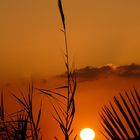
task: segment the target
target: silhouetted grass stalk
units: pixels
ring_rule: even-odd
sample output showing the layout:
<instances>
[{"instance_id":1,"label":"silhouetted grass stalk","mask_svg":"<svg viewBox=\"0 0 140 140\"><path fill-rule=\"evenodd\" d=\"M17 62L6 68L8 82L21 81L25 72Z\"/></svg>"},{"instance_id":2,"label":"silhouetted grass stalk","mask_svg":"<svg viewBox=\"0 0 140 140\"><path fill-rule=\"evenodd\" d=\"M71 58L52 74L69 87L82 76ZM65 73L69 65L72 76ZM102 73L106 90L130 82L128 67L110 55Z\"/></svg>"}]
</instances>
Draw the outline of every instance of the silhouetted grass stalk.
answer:
<instances>
[{"instance_id":1,"label":"silhouetted grass stalk","mask_svg":"<svg viewBox=\"0 0 140 140\"><path fill-rule=\"evenodd\" d=\"M22 98L17 97L15 94L12 94L22 106L24 111L25 111L27 115L27 119L28 125L27 130L28 128L29 127L31 135L30 138L31 136L32 140L37 140L41 139L42 136L40 136L40 130L39 125L41 114L41 106L40 106L37 116L37 120L35 120L34 116L35 114L33 112L33 97L34 91L33 82L30 86L29 84L29 90L26 98L22 93Z\"/></svg>"},{"instance_id":2,"label":"silhouetted grass stalk","mask_svg":"<svg viewBox=\"0 0 140 140\"><path fill-rule=\"evenodd\" d=\"M69 140L69 137L71 133L71 125L74 117L75 109L74 98L76 87L76 79L75 74L74 76L70 69L69 58L69 52L68 47L67 34L65 20L65 16L63 10L62 1L60 0L58 0L58 4L59 10L60 13L63 26L63 30L62 31L64 32L65 44L65 64L67 72L67 104L66 115L65 126L63 126L65 130L64 132L65 138L65 140ZM70 113L71 108L72 110ZM76 139L76 138L77 137L73 138Z\"/></svg>"}]
</instances>

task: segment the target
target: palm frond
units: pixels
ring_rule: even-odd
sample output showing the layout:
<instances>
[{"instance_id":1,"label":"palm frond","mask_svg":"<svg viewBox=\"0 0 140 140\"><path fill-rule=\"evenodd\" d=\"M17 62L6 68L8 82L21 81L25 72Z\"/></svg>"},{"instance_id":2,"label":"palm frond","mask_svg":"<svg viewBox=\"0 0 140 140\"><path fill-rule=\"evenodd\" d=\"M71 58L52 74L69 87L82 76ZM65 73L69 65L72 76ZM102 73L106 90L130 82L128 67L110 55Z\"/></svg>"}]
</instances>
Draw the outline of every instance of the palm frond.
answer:
<instances>
[{"instance_id":1,"label":"palm frond","mask_svg":"<svg viewBox=\"0 0 140 140\"><path fill-rule=\"evenodd\" d=\"M116 97L114 97L114 101L115 105L113 105L110 101L110 106L108 106L104 105L104 106L102 109L102 113L99 114L103 122L101 124L105 132L102 132L106 139L110 139L115 140L113 139L120 140L132 140L130 139L138 140L136 139L140 138L140 134L139 111L140 105L139 94L135 87L133 91L130 90L131 94L131 98L125 90L125 93L126 97L121 94L120 95L120 99L119 99ZM135 106L134 104L135 102ZM116 108L115 106L116 104Z\"/></svg>"}]
</instances>

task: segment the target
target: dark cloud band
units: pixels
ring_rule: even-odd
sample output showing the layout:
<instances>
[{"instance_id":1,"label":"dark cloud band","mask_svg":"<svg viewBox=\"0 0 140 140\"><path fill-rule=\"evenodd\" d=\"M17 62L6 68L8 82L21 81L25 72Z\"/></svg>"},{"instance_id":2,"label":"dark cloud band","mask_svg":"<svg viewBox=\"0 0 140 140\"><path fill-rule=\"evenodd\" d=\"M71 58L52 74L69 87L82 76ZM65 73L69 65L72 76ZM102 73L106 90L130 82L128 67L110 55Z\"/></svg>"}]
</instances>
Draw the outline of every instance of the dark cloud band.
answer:
<instances>
[{"instance_id":1,"label":"dark cloud band","mask_svg":"<svg viewBox=\"0 0 140 140\"><path fill-rule=\"evenodd\" d=\"M81 78L87 80L94 80L98 79L102 77L104 77L113 76L111 75L127 78L140 78L140 65L136 64L132 63L134 64L127 65L117 66L112 65L108 65L100 67L94 67L88 66L77 70L77 77L81 79ZM62 75L61 76L61 77L65 77L66 75L64 74Z\"/></svg>"}]
</instances>

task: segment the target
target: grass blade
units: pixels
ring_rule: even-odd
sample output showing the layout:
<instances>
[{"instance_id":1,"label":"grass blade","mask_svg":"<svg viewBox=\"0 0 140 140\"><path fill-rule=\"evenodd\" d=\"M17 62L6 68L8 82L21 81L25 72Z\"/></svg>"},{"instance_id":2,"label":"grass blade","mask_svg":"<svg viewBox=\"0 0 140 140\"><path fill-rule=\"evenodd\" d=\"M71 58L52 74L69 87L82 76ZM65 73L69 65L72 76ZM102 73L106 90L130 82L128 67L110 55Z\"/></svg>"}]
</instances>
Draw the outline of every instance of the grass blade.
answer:
<instances>
[{"instance_id":1,"label":"grass blade","mask_svg":"<svg viewBox=\"0 0 140 140\"><path fill-rule=\"evenodd\" d=\"M58 0L58 4L59 10L61 17L61 18L63 25L64 31L65 29L65 18L62 5L62 1L60 0Z\"/></svg>"}]
</instances>

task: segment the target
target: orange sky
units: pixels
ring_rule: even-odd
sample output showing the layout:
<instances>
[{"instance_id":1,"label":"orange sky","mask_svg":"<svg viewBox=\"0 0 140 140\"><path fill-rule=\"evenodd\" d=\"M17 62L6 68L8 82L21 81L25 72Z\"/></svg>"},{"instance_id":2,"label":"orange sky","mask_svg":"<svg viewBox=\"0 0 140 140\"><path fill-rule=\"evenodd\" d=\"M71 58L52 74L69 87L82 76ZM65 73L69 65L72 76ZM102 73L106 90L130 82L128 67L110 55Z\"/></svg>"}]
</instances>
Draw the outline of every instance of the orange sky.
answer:
<instances>
[{"instance_id":1,"label":"orange sky","mask_svg":"<svg viewBox=\"0 0 140 140\"><path fill-rule=\"evenodd\" d=\"M111 100L113 96L126 89L128 90L134 86L139 87L140 77L140 70L139 66L135 69L128 69L124 65L129 64L133 63L140 64L140 7L140 1L138 0L85 0L63 0L67 26L68 28L68 43L70 50L71 61L75 61L76 67L77 69L88 66L95 66L95 71L92 73L83 69L80 80L78 84L78 88L76 98L77 112L74 125L76 133L78 133L82 127L93 127L97 133L98 140L102 138L99 133L98 113L102 106L104 104ZM0 72L0 86L3 85L2 80L9 79L13 79L20 77L41 76L38 78L42 79L42 76L50 76L62 73L65 71L63 56L64 48L64 40L63 33L58 29L61 29L62 25L57 5L57 0L4 0L0 2ZM53 131L56 125L51 119L48 114L48 119L43 118L43 123L47 123L43 134L46 134L49 130L49 135L45 136L50 140L55 134L59 136L59 131L54 134ZM109 71L105 72L102 66L106 66L106 64L113 64L117 66L123 65L113 73ZM15 89L17 87L16 83L13 88L8 82L6 86L11 89ZM6 99L12 100L9 95ZM40 85L40 87L43 83L42 80ZM46 115L45 111L42 115Z\"/></svg>"},{"instance_id":2,"label":"orange sky","mask_svg":"<svg viewBox=\"0 0 140 140\"><path fill-rule=\"evenodd\" d=\"M68 28L68 41L71 52L71 57L75 62L78 68L89 65L100 66L110 63L112 63L116 65L132 63L140 63L139 47L140 45L140 1L138 0L105 0L90 0L86 1L80 0L73 0L69 1L63 0L67 26ZM64 45L62 32L59 30L62 26L57 4L57 0L39 0L41 1L33 0L5 0L0 2L0 50L0 77L21 76L42 75L50 75L60 73L64 71L63 56Z\"/></svg>"},{"instance_id":3,"label":"orange sky","mask_svg":"<svg viewBox=\"0 0 140 140\"><path fill-rule=\"evenodd\" d=\"M73 125L74 130L74 134L77 134L78 136L77 140L80 140L79 135L81 129L85 127L89 127L93 129L96 133L96 139L94 140L105 140L105 138L101 135L100 131L102 130L100 123L101 120L99 116L99 111L100 113L103 106L103 105L107 105L111 101L113 104L113 98L114 96L119 97L119 93L123 93L121 94L124 95L124 90L125 90L129 93L130 88L136 87L139 92L140 90L139 86L140 80L140 78L133 77L114 76L109 75L111 76L101 75L103 76L96 78L98 79L94 79L94 77L90 78L86 77L86 79L82 80L79 79L77 85L77 90L75 99L76 103L76 110L75 117ZM43 135L43 139L51 140L56 136L60 138L58 139L63 139L62 133L58 125L54 119L53 119L51 114L53 110L48 99L45 95L42 95L38 92L34 92L37 93L34 97L35 97L34 104L35 113L40 104L40 102L41 98L43 102L42 107L42 108L41 129ZM18 105L17 104L12 96L9 91L16 93L20 98L20 89L23 93L25 92L26 94L28 83L27 81L18 82L12 82L6 85L4 89L4 99L5 107L8 113L10 112L7 110L14 111L15 111L15 107L14 104ZM63 83L64 79L58 79L54 78L56 79L52 79L45 81L42 82L38 80L34 82L36 88L37 87L44 88L48 89L57 87Z\"/></svg>"}]
</instances>

